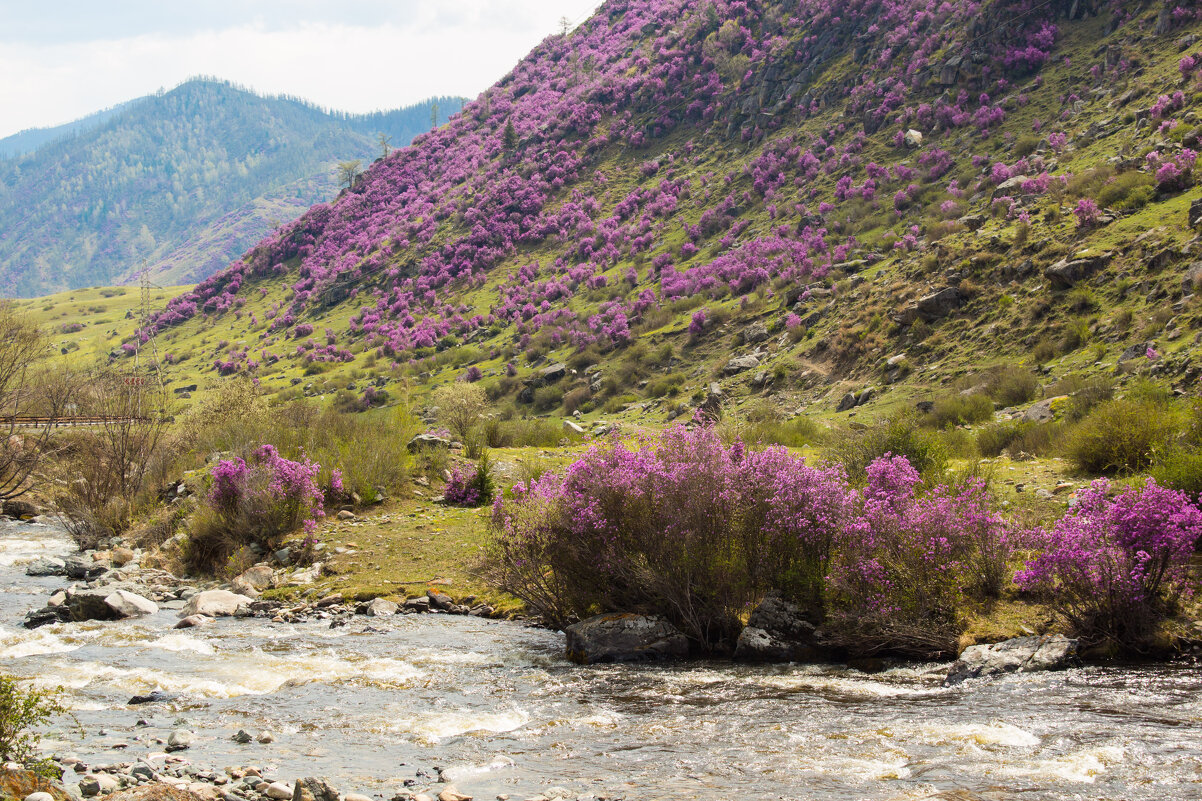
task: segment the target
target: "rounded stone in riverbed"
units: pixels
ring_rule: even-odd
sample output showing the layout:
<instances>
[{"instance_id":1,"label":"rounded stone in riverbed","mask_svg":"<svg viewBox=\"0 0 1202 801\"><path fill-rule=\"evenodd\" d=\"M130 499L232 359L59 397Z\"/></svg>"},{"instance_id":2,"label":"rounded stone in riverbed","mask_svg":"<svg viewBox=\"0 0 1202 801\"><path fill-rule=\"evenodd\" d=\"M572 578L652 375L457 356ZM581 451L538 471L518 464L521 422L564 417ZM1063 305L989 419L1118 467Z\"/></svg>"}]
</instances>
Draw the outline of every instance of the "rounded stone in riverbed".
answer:
<instances>
[{"instance_id":1,"label":"rounded stone in riverbed","mask_svg":"<svg viewBox=\"0 0 1202 801\"><path fill-rule=\"evenodd\" d=\"M50 793L44 792L35 792L25 796L24 801L54 801L54 797Z\"/></svg>"},{"instance_id":2,"label":"rounded stone in riverbed","mask_svg":"<svg viewBox=\"0 0 1202 801\"><path fill-rule=\"evenodd\" d=\"M269 784L264 793L267 797L279 801L286 801L293 798L293 788L282 782L273 782Z\"/></svg>"},{"instance_id":3,"label":"rounded stone in riverbed","mask_svg":"<svg viewBox=\"0 0 1202 801\"><path fill-rule=\"evenodd\" d=\"M192 743L192 733L183 729L174 731L169 735L166 751L171 752L189 749Z\"/></svg>"}]
</instances>

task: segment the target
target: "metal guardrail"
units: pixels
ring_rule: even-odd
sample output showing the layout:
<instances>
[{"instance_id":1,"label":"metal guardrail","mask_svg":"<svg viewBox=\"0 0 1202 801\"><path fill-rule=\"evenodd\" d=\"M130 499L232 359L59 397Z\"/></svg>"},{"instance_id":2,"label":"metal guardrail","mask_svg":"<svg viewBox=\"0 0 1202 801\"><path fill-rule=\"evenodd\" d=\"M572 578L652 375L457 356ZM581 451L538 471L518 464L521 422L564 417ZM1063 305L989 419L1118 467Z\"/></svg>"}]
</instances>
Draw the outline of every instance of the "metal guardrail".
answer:
<instances>
[{"instance_id":1,"label":"metal guardrail","mask_svg":"<svg viewBox=\"0 0 1202 801\"><path fill-rule=\"evenodd\" d=\"M22 428L69 427L103 425L113 423L144 422L150 418L110 416L76 416L50 417L20 416L0 417L0 427L9 428Z\"/></svg>"}]
</instances>

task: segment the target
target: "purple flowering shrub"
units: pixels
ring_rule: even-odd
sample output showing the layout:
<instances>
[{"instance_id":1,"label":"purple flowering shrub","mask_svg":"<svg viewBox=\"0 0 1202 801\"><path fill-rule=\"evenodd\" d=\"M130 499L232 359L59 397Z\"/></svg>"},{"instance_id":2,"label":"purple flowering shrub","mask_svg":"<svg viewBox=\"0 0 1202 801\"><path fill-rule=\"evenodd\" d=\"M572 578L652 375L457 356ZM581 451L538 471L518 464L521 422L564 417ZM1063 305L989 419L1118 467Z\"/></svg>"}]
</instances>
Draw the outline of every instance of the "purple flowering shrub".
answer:
<instances>
[{"instance_id":1,"label":"purple flowering shrub","mask_svg":"<svg viewBox=\"0 0 1202 801\"><path fill-rule=\"evenodd\" d=\"M1095 641L1107 640L1119 644L1136 643L1148 635L1153 624L1190 591L1187 582L1190 559L1202 536L1202 512L1187 494L1158 486L1151 478L1143 489L1128 488L1110 498L1108 481L1100 479L1078 495L1078 503L1048 532L1045 550L1014 577L1018 586L1045 597L1052 608L1081 634Z\"/></svg>"},{"instance_id":2,"label":"purple flowering shrub","mask_svg":"<svg viewBox=\"0 0 1202 801\"><path fill-rule=\"evenodd\" d=\"M482 451L478 462L465 472L457 468L451 470L451 477L445 485L443 494L444 502L450 505L464 507L477 507L492 502L494 497L494 485L491 462L487 451Z\"/></svg>"},{"instance_id":3,"label":"purple flowering shrub","mask_svg":"<svg viewBox=\"0 0 1202 801\"><path fill-rule=\"evenodd\" d=\"M962 626L958 616L966 601L997 598L1007 580L1007 565L1016 537L1009 523L991 507L984 485L973 480L960 487L939 486L925 496L918 493L923 478L905 458L887 454L866 467L867 483L859 496L857 513L840 533L835 564L830 571L828 605L831 624L841 639L851 638L858 649L886 650L924 657L952 654Z\"/></svg>"},{"instance_id":4,"label":"purple flowering shrub","mask_svg":"<svg viewBox=\"0 0 1202 801\"><path fill-rule=\"evenodd\" d=\"M308 542L312 539L317 519L323 517L324 495L316 482L321 466L306 459L294 461L282 457L273 445L263 445L246 460L239 457L221 461L212 469L210 489L195 517L188 545L187 560L190 568L209 569L226 564L240 549L255 543L267 549L278 548L284 537L302 527Z\"/></svg>"},{"instance_id":5,"label":"purple flowering shrub","mask_svg":"<svg viewBox=\"0 0 1202 801\"><path fill-rule=\"evenodd\" d=\"M982 484L917 493L922 479L903 457L886 457L870 464L868 486L854 490L841 467L818 468L778 447L749 452L741 442L727 447L711 426L690 430L680 425L634 451L619 443L595 447L561 476L548 474L494 504L492 570L498 584L556 623L591 610L648 612L666 615L699 646L710 651L728 646L740 630L739 613L771 591L780 591L839 630L874 636L875 647L910 653L943 653L954 647L960 606L966 601L997 596L1005 582L1012 543L1011 528L991 507Z\"/></svg>"}]
</instances>

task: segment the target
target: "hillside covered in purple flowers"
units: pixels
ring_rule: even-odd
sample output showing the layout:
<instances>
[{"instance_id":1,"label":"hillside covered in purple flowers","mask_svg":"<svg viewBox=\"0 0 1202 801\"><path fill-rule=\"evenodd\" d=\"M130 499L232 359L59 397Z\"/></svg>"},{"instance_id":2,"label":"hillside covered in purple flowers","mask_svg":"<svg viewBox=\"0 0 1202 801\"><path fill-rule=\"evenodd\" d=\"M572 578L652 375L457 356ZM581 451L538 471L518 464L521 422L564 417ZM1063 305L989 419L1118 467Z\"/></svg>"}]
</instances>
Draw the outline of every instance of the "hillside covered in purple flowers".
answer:
<instances>
[{"instance_id":1,"label":"hillside covered in purple flowers","mask_svg":"<svg viewBox=\"0 0 1202 801\"><path fill-rule=\"evenodd\" d=\"M247 372L280 392L298 392L296 376L367 367L379 386L402 375L491 379L490 394L551 411L630 405L682 413L670 397L702 397L716 378L735 393L766 392L834 403L852 386L918 386L999 361L1087 370L1140 356L1134 368L1184 383L1195 381L1193 282L1202 278L1193 223L1202 72L1202 14L1190 4L1091 0L781 0L611 0L573 32L550 37L448 123L378 160L333 201L315 206L225 269L169 303L139 339L156 334L167 358L219 376ZM575 382L542 388L541 370L561 360L580 371Z\"/></svg>"}]
</instances>

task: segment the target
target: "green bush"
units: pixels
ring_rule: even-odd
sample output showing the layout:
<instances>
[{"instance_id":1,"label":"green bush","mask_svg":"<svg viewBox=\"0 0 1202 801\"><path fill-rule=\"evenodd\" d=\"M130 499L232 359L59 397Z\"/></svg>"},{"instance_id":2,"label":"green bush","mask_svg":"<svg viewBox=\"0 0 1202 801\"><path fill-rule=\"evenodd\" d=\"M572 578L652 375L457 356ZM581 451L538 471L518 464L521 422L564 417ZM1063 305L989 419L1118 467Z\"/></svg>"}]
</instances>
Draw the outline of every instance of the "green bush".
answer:
<instances>
[{"instance_id":1,"label":"green bush","mask_svg":"<svg viewBox=\"0 0 1202 801\"><path fill-rule=\"evenodd\" d=\"M1104 403L1093 410L1080 422L1070 438L1068 449L1069 455L1078 469L1093 474L1111 474L1128 473L1146 468L1151 465L1155 455L1167 446L1177 427L1174 412L1167 404L1136 398L1125 398Z\"/></svg>"},{"instance_id":2,"label":"green bush","mask_svg":"<svg viewBox=\"0 0 1202 801\"><path fill-rule=\"evenodd\" d=\"M843 464L853 482L860 483L865 480L865 468L874 460L888 453L897 456L904 456L929 484L937 481L947 469L948 457L946 449L936 433L922 428L917 414L907 413L879 421L862 430L847 430L831 436L824 453L827 459Z\"/></svg>"},{"instance_id":3,"label":"green bush","mask_svg":"<svg viewBox=\"0 0 1202 801\"><path fill-rule=\"evenodd\" d=\"M25 689L12 677L0 675L0 762L16 762L33 768L39 772L44 765L37 758L37 749L41 735L35 730L54 717L68 712L60 699L60 692L56 690Z\"/></svg>"},{"instance_id":4,"label":"green bush","mask_svg":"<svg viewBox=\"0 0 1202 801\"><path fill-rule=\"evenodd\" d=\"M533 401L534 408L538 411L547 412L552 410L559 406L563 401L565 393L562 387L554 385L539 388L534 392Z\"/></svg>"},{"instance_id":5,"label":"green bush","mask_svg":"<svg viewBox=\"0 0 1202 801\"><path fill-rule=\"evenodd\" d=\"M977 393L965 396L957 394L937 399L930 415L930 422L938 428L983 422L992 418L994 409L993 401L986 395Z\"/></svg>"},{"instance_id":6,"label":"green bush","mask_svg":"<svg viewBox=\"0 0 1202 801\"><path fill-rule=\"evenodd\" d=\"M982 428L977 433L977 447L982 456L989 457L997 457L1011 445L1023 432L1034 424L1015 421L1008 421L990 425Z\"/></svg>"},{"instance_id":7,"label":"green bush","mask_svg":"<svg viewBox=\"0 0 1202 801\"><path fill-rule=\"evenodd\" d=\"M1202 452L1176 447L1158 456L1150 471L1151 475L1158 485L1182 491L1196 497L1202 493Z\"/></svg>"},{"instance_id":8,"label":"green bush","mask_svg":"<svg viewBox=\"0 0 1202 801\"><path fill-rule=\"evenodd\" d=\"M1133 210L1142 207L1154 196L1155 179L1153 175L1136 171L1132 171L1117 176L1099 190L1096 197L1097 204L1104 208L1114 208L1120 210Z\"/></svg>"},{"instance_id":9,"label":"green bush","mask_svg":"<svg viewBox=\"0 0 1202 801\"><path fill-rule=\"evenodd\" d=\"M1015 406L1034 400L1042 394L1038 378L1030 369L1014 366L1003 366L991 371L985 385L985 392L998 404L1003 407Z\"/></svg>"}]
</instances>

